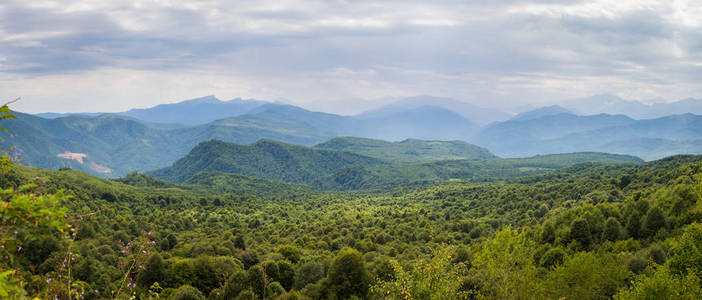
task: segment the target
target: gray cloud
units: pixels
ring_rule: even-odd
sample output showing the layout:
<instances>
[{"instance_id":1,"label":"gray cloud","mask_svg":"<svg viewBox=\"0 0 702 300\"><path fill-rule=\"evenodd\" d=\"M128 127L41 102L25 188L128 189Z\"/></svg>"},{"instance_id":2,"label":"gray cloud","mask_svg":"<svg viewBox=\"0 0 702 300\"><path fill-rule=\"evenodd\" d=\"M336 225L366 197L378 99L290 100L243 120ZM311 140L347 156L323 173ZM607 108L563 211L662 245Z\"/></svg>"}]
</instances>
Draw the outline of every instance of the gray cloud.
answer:
<instances>
[{"instance_id":1,"label":"gray cloud","mask_svg":"<svg viewBox=\"0 0 702 300\"><path fill-rule=\"evenodd\" d=\"M190 80L192 94L226 93L235 96L266 98L285 97L302 102L426 94L454 97L494 105L573 97L605 92L640 98L665 98L702 97L702 88L695 83L702 77L702 26L696 15L702 8L691 4L681 10L664 1L640 7L637 1L610 6L607 2L502 0L498 5L483 1L304 1L187 1L126 3L121 1L77 2L68 5L9 0L0 5L0 87L9 92L27 93L26 86L42 86L42 92L30 91L37 100L27 110L44 110L49 100L63 97L70 106L70 97L101 97L115 91L137 96L129 106L155 104L152 94ZM76 88L69 93L48 83L63 78L91 80L115 76L162 78L183 74L172 82L155 81L151 90L146 81L139 87L107 85L100 89ZM173 95L174 100L188 97Z\"/></svg>"}]
</instances>

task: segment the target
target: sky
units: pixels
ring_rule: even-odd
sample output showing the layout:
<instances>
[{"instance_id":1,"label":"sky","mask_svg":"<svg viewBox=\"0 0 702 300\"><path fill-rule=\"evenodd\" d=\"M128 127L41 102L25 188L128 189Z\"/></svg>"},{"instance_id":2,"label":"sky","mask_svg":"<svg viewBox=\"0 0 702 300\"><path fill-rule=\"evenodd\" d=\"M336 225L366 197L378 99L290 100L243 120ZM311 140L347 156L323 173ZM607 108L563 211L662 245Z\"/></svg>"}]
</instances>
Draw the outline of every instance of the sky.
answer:
<instances>
[{"instance_id":1,"label":"sky","mask_svg":"<svg viewBox=\"0 0 702 300\"><path fill-rule=\"evenodd\" d=\"M0 11L0 101L23 97L13 108L24 112L110 112L150 106L214 94L220 99L247 98L282 101L324 111L347 113L398 98L419 95L448 97L487 107L534 106L603 93L650 102L674 101L689 97L702 98L702 0L535 1L521 0L489 1L295 1L291 0L221 1L167 0L79 0L73 1L1 0Z\"/></svg>"}]
</instances>

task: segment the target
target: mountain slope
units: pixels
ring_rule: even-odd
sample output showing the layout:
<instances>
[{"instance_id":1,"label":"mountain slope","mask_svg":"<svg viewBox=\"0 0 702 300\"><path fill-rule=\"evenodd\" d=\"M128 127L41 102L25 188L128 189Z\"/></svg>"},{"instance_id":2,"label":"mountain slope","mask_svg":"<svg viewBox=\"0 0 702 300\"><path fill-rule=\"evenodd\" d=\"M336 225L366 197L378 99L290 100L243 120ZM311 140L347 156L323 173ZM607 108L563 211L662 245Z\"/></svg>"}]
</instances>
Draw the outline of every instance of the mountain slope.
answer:
<instances>
[{"instance_id":1,"label":"mountain slope","mask_svg":"<svg viewBox=\"0 0 702 300\"><path fill-rule=\"evenodd\" d=\"M389 142L380 140L352 137L338 137L314 146L317 148L332 149L346 151L390 161L408 162L429 161L452 159L490 159L496 157L486 149L461 141L428 141L412 139L408 139L400 142Z\"/></svg>"},{"instance_id":2,"label":"mountain slope","mask_svg":"<svg viewBox=\"0 0 702 300\"><path fill-rule=\"evenodd\" d=\"M353 165L370 165L383 164L383 162L377 159L346 152L322 149L317 149L278 142L270 140L262 140L250 145L242 145L213 140L198 145L186 156L176 162L170 167L154 171L149 174L155 177L180 182L187 180L197 173L205 171L215 171L229 173L237 173L245 175L294 183L310 183L320 177L328 175L340 168Z\"/></svg>"}]
</instances>

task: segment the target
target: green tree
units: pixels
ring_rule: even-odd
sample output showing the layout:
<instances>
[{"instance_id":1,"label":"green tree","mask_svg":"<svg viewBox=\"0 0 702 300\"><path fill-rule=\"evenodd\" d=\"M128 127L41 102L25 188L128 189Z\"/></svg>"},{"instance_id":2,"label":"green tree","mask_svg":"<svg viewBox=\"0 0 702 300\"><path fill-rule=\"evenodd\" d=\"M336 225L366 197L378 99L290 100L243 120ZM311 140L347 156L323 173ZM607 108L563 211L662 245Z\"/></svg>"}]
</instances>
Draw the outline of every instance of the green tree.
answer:
<instances>
[{"instance_id":1,"label":"green tree","mask_svg":"<svg viewBox=\"0 0 702 300\"><path fill-rule=\"evenodd\" d=\"M547 290L550 298L557 299L563 297L567 299L608 299L618 291L621 287L626 285L629 273L625 266L619 262L609 254L604 254L600 255L589 252L579 252L566 259L563 264L556 267L553 271L548 273L547 278Z\"/></svg>"},{"instance_id":2,"label":"green tree","mask_svg":"<svg viewBox=\"0 0 702 300\"><path fill-rule=\"evenodd\" d=\"M475 256L471 270L482 282L482 286L479 291L480 295L488 298L511 299L517 299L521 295L533 295L536 299L542 293L536 277L536 268L533 263L534 251L534 243L528 236L526 232L519 232L506 226L492 238L484 242Z\"/></svg>"},{"instance_id":3,"label":"green tree","mask_svg":"<svg viewBox=\"0 0 702 300\"><path fill-rule=\"evenodd\" d=\"M540 261L540 265L544 267L549 268L556 266L560 264L564 261L566 254L564 250L559 247L549 249L541 258Z\"/></svg>"},{"instance_id":4,"label":"green tree","mask_svg":"<svg viewBox=\"0 0 702 300\"><path fill-rule=\"evenodd\" d=\"M154 282L159 282L163 283L164 278L166 273L164 264L163 259L159 253L155 253L150 256L147 260L144 266L146 268L140 272L137 278L137 283L143 287L147 287L151 286Z\"/></svg>"},{"instance_id":5,"label":"green tree","mask_svg":"<svg viewBox=\"0 0 702 300\"><path fill-rule=\"evenodd\" d=\"M330 293L334 294L341 299L347 299L353 296L364 298L367 294L369 289L369 276L361 254L356 250L349 248L341 249L330 266L327 283L329 288Z\"/></svg>"},{"instance_id":6,"label":"green tree","mask_svg":"<svg viewBox=\"0 0 702 300\"><path fill-rule=\"evenodd\" d=\"M592 241L592 235L591 237L590 227L587 221L583 218L578 218L573 221L571 225L570 232L570 238L575 241L579 242L583 249L589 249L590 245Z\"/></svg>"},{"instance_id":7,"label":"green tree","mask_svg":"<svg viewBox=\"0 0 702 300\"><path fill-rule=\"evenodd\" d=\"M656 266L655 270L650 267L647 273L639 275L634 279L632 287L620 290L613 298L616 300L624 300L637 299L646 300L669 299L702 299L702 287L700 284L700 278L693 274L688 274L684 276L677 276L671 272L666 266Z\"/></svg>"},{"instance_id":8,"label":"green tree","mask_svg":"<svg viewBox=\"0 0 702 300\"><path fill-rule=\"evenodd\" d=\"M634 210L630 213L626 226L627 232L629 236L635 239L637 239L641 237L641 231L642 227L641 222L641 216L638 210Z\"/></svg>"},{"instance_id":9,"label":"green tree","mask_svg":"<svg viewBox=\"0 0 702 300\"><path fill-rule=\"evenodd\" d=\"M295 278L294 288L301 290L306 286L317 282L325 277L324 267L320 262L310 261L303 264L298 269L296 273Z\"/></svg>"},{"instance_id":10,"label":"green tree","mask_svg":"<svg viewBox=\"0 0 702 300\"><path fill-rule=\"evenodd\" d=\"M242 270L236 270L230 277L227 282L224 290L226 299L232 299L238 296L244 290L248 289L248 276L246 271Z\"/></svg>"},{"instance_id":11,"label":"green tree","mask_svg":"<svg viewBox=\"0 0 702 300\"><path fill-rule=\"evenodd\" d=\"M178 288L171 297L172 300L204 300L206 299L201 292L197 289L189 285L185 285Z\"/></svg>"},{"instance_id":12,"label":"green tree","mask_svg":"<svg viewBox=\"0 0 702 300\"><path fill-rule=\"evenodd\" d=\"M652 236L656 234L660 229L665 228L666 224L665 217L661 209L656 206L650 208L646 216L644 227L644 231L647 236Z\"/></svg>"},{"instance_id":13,"label":"green tree","mask_svg":"<svg viewBox=\"0 0 702 300\"><path fill-rule=\"evenodd\" d=\"M702 277L702 224L694 223L685 228L683 235L679 238L678 242L671 252L672 254L668 262L671 271L675 274L686 274L690 271L697 276Z\"/></svg>"},{"instance_id":14,"label":"green tree","mask_svg":"<svg viewBox=\"0 0 702 300\"><path fill-rule=\"evenodd\" d=\"M603 235L603 239L610 241L617 241L623 239L623 230L621 224L615 217L611 217L607 219L605 225L605 229Z\"/></svg>"},{"instance_id":15,"label":"green tree","mask_svg":"<svg viewBox=\"0 0 702 300\"><path fill-rule=\"evenodd\" d=\"M543 225L541 233L541 242L544 243L548 243L553 244L555 240L556 236L555 229L552 223L548 221L543 224Z\"/></svg>"}]
</instances>

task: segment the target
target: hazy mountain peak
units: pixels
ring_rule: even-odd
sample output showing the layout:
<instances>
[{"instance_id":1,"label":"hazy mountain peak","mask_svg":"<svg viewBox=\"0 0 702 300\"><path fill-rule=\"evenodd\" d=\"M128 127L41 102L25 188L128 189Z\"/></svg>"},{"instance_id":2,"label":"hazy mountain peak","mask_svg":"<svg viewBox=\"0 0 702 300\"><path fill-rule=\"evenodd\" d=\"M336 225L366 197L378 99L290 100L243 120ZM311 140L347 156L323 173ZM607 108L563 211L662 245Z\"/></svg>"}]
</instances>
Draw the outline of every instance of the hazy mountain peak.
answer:
<instances>
[{"instance_id":1,"label":"hazy mountain peak","mask_svg":"<svg viewBox=\"0 0 702 300\"><path fill-rule=\"evenodd\" d=\"M392 114L392 112L405 111L427 106L436 107L451 111L461 116L466 119L478 124L486 124L497 121L507 120L511 115L505 112L495 109L482 107L466 102L460 101L455 99L424 95L419 96L404 98L379 108L367 111L358 115L358 117L365 118L373 116Z\"/></svg>"},{"instance_id":2,"label":"hazy mountain peak","mask_svg":"<svg viewBox=\"0 0 702 300\"><path fill-rule=\"evenodd\" d=\"M202 97L196 98L195 98L182 101L177 103L172 103L175 104L189 104L193 105L200 104L205 104L209 103L210 104L223 102L214 95L210 95ZM168 104L163 104L166 105L170 105Z\"/></svg>"},{"instance_id":3,"label":"hazy mountain peak","mask_svg":"<svg viewBox=\"0 0 702 300\"><path fill-rule=\"evenodd\" d=\"M510 119L514 121L523 121L540 118L545 116L556 115L565 113L566 114L573 114L570 110L564 108L558 105L548 106L539 108L525 112L521 113Z\"/></svg>"}]
</instances>

